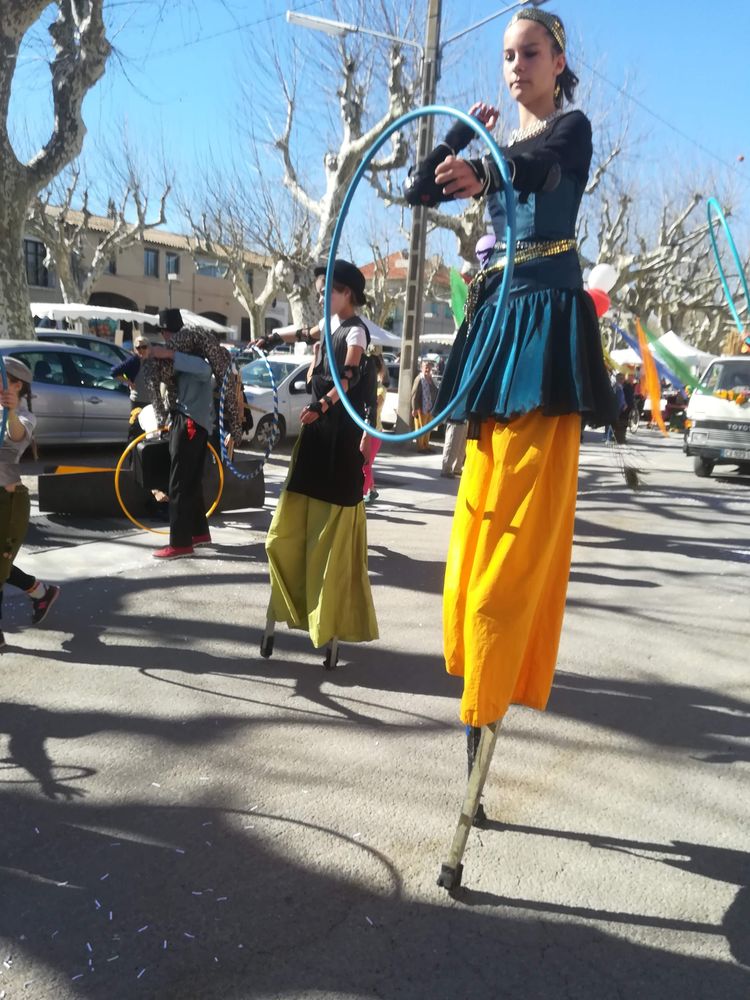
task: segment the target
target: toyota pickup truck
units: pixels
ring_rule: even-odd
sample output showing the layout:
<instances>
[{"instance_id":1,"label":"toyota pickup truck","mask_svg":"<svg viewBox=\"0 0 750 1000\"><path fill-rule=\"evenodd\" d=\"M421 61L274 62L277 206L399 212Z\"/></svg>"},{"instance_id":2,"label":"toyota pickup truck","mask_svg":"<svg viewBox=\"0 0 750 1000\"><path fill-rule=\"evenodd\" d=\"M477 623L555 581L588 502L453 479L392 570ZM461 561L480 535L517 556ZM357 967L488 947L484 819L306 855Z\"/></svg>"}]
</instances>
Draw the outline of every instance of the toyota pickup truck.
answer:
<instances>
[{"instance_id":1,"label":"toyota pickup truck","mask_svg":"<svg viewBox=\"0 0 750 1000\"><path fill-rule=\"evenodd\" d=\"M716 465L737 465L741 474L750 475L750 355L718 357L706 371L691 398L686 413L686 430L684 448L687 455L693 457L695 474L700 477L709 477Z\"/></svg>"}]
</instances>

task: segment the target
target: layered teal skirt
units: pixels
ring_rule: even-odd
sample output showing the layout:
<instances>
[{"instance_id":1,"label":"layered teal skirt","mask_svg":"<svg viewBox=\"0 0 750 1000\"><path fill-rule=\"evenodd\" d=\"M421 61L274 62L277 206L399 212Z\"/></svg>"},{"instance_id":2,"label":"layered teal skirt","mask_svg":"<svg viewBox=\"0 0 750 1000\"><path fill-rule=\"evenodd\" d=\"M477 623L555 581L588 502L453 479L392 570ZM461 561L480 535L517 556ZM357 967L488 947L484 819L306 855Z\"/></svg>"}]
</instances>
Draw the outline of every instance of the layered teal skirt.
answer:
<instances>
[{"instance_id":1,"label":"layered teal skirt","mask_svg":"<svg viewBox=\"0 0 750 1000\"><path fill-rule=\"evenodd\" d=\"M475 422L490 419L506 422L537 409L550 417L579 412L587 424L595 426L611 423L617 416L616 400L604 362L599 326L592 301L582 286L577 256L574 250L555 256L526 263L515 269L507 312L497 342L466 399L455 408L450 418ZM441 382L436 408L440 410L456 393L481 352L493 320L503 276L502 272L488 275L470 322L465 321L459 329Z\"/></svg>"}]
</instances>

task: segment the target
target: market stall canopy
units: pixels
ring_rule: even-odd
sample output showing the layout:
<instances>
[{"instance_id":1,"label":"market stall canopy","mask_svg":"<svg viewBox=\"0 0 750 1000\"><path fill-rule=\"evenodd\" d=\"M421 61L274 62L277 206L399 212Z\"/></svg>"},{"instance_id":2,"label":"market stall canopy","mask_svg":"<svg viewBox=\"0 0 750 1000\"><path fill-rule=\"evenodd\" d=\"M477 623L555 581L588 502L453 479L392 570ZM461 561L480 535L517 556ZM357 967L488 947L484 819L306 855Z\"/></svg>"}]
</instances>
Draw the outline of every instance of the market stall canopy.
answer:
<instances>
[{"instance_id":1,"label":"market stall canopy","mask_svg":"<svg viewBox=\"0 0 750 1000\"><path fill-rule=\"evenodd\" d=\"M420 344L433 344L437 346L452 346L455 340L456 333L454 332L449 334L422 334L419 338Z\"/></svg>"},{"instance_id":2,"label":"market stall canopy","mask_svg":"<svg viewBox=\"0 0 750 1000\"><path fill-rule=\"evenodd\" d=\"M31 315L47 318L57 322L63 320L73 321L106 320L144 324L156 325L158 318L155 313L142 312L107 306L76 303L58 303L36 302L30 304ZM190 329L201 329L216 333L236 335L236 329L216 322L182 307L180 311L184 325Z\"/></svg>"},{"instance_id":3,"label":"market stall canopy","mask_svg":"<svg viewBox=\"0 0 750 1000\"><path fill-rule=\"evenodd\" d=\"M641 365L641 360L640 356L631 346L626 348L613 350L610 353L611 358L616 364L621 366L628 365Z\"/></svg>"},{"instance_id":4,"label":"market stall canopy","mask_svg":"<svg viewBox=\"0 0 750 1000\"><path fill-rule=\"evenodd\" d=\"M371 339L372 344L385 347L401 347L401 337L379 326L369 319L365 317L359 317L367 328ZM299 327L295 324L275 328L273 332L282 335L294 333ZM321 337L322 335L322 320L321 322Z\"/></svg>"},{"instance_id":5,"label":"market stall canopy","mask_svg":"<svg viewBox=\"0 0 750 1000\"><path fill-rule=\"evenodd\" d=\"M108 319L127 322L148 323L153 323L155 318L154 314L106 306L72 303L31 302L30 307L32 315L47 318L55 321L66 320L85 320Z\"/></svg>"},{"instance_id":6,"label":"market stall canopy","mask_svg":"<svg viewBox=\"0 0 750 1000\"><path fill-rule=\"evenodd\" d=\"M678 334L670 330L658 339L658 343L673 355L691 366L696 366L703 365L714 358L714 355L694 347L681 338Z\"/></svg>"}]
</instances>

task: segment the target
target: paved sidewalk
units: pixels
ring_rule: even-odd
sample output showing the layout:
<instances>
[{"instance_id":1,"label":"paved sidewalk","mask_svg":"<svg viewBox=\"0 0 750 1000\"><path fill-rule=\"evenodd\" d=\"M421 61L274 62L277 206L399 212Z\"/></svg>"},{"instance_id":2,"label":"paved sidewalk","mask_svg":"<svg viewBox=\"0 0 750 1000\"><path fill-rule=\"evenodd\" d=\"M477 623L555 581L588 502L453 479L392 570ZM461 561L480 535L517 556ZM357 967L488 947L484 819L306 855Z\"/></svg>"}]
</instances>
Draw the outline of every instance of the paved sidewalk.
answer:
<instances>
[{"instance_id":1,"label":"paved sidewalk","mask_svg":"<svg viewBox=\"0 0 750 1000\"><path fill-rule=\"evenodd\" d=\"M381 499L368 511L370 565L381 634L378 643L343 648L340 669L328 674L304 635L280 629L272 660L257 655L269 591L263 545L271 509L230 514L214 527L215 548L164 566L148 556L159 541L115 522L90 527L81 539L69 524L40 520L20 561L24 569L63 583L63 594L42 629L27 629L28 601L8 593L0 711L0 847L0 991L7 999L248 1000L259 998L580 998L584 1000L745 1000L750 994L750 870L747 778L750 759L750 687L747 668L750 565L750 480L694 478L676 440L640 433L635 443L649 472L644 492L629 494L598 434L590 433L583 451L573 572L555 687L548 713L512 709L499 740L485 800L491 827L469 837L463 888L453 900L434 884L457 818L465 777L465 744L457 716L459 684L441 669L440 602L444 557L458 482L439 477L440 456L381 452L375 467ZM271 501L285 472L283 455L269 466Z\"/></svg>"}]
</instances>

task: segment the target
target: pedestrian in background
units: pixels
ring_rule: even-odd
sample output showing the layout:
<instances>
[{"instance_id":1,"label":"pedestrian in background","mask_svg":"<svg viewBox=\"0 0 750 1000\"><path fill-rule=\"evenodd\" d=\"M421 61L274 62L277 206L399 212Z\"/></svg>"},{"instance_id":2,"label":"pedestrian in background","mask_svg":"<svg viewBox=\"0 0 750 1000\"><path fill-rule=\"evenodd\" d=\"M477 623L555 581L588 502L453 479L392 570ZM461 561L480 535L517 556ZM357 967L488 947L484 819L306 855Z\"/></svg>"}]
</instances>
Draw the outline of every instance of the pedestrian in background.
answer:
<instances>
[{"instance_id":1,"label":"pedestrian in background","mask_svg":"<svg viewBox=\"0 0 750 1000\"><path fill-rule=\"evenodd\" d=\"M460 477L465 459L468 424L467 420L460 421L448 420L446 424L442 460L441 477Z\"/></svg>"},{"instance_id":2,"label":"pedestrian in background","mask_svg":"<svg viewBox=\"0 0 750 1000\"><path fill-rule=\"evenodd\" d=\"M147 338L143 336L137 336L134 341L134 355L112 368L112 377L125 380L129 390L131 406L131 415L128 436L128 442L141 433L140 426L136 419L138 411L150 403L142 362L147 357L150 344Z\"/></svg>"},{"instance_id":3,"label":"pedestrian in background","mask_svg":"<svg viewBox=\"0 0 750 1000\"><path fill-rule=\"evenodd\" d=\"M415 429L423 427L431 418L438 392L438 388L433 379L431 361L422 361L421 371L414 380L411 393L411 406ZM424 452L429 450L430 431L417 439L417 450Z\"/></svg>"},{"instance_id":4,"label":"pedestrian in background","mask_svg":"<svg viewBox=\"0 0 750 1000\"><path fill-rule=\"evenodd\" d=\"M381 440L365 433L362 438L361 449L365 459L363 492L365 503L372 503L379 495L376 489L373 471L373 464L382 444ZM382 412L386 397L389 383L389 377L387 368L381 354L374 353L371 358L375 368L377 384L376 395L376 410L374 416L370 421L378 431L382 431Z\"/></svg>"}]
</instances>

